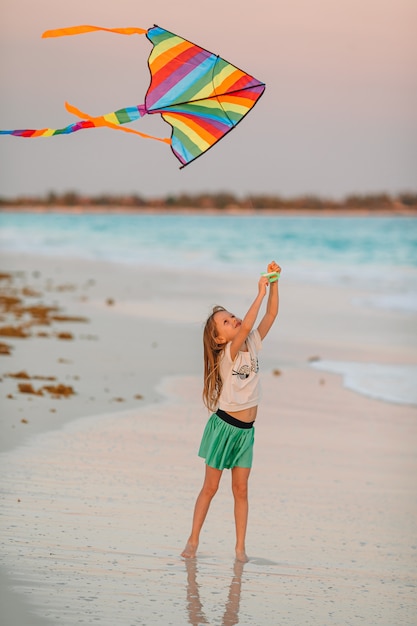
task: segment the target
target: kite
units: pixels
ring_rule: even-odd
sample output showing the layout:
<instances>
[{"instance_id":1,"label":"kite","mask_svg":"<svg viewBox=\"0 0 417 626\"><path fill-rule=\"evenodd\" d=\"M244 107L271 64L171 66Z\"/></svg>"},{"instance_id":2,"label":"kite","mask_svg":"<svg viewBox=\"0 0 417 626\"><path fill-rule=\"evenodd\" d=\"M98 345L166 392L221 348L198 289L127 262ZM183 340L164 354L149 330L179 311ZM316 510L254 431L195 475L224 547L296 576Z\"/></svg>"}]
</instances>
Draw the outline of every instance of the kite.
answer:
<instances>
[{"instance_id":1,"label":"kite","mask_svg":"<svg viewBox=\"0 0 417 626\"><path fill-rule=\"evenodd\" d=\"M123 108L102 116L94 117L65 102L66 110L78 117L79 121L60 129L20 130L0 130L0 134L21 137L47 137L71 133L89 128L108 127L167 143L183 168L212 147L237 125L250 111L265 91L265 84L216 55L199 46L156 25L147 30L139 28L111 28L83 25L74 27L45 31L42 38L57 37L103 31L125 35L144 34L153 45L148 61L151 81L145 96L144 104ZM123 125L142 118L145 114L159 114L172 128L170 138L153 137Z\"/></svg>"}]
</instances>

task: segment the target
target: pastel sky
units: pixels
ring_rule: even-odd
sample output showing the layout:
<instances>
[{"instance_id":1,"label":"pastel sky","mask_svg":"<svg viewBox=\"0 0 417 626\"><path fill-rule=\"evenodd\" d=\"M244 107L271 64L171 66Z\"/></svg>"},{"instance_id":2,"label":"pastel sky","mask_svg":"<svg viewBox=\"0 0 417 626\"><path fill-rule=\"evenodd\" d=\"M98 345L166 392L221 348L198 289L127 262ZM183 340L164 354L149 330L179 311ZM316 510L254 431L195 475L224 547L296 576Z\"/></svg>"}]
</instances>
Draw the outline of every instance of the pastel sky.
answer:
<instances>
[{"instance_id":1,"label":"pastel sky","mask_svg":"<svg viewBox=\"0 0 417 626\"><path fill-rule=\"evenodd\" d=\"M137 26L148 28L156 23L210 50L267 83L265 94L247 118L228 136L198 160L182 170L167 145L107 129L84 131L65 137L26 139L0 136L0 197L74 190L86 194L113 193L136 193L150 198L169 194L228 191L240 196L256 193L290 196L309 194L338 198L352 193L416 191L417 187L417 0L214 0L154 0L146 3L135 0L36 0L0 0L0 129L62 127L75 120L64 108L65 100L94 115L143 102L149 82L147 59L152 46L145 36L126 37L103 33L57 39L41 40L43 30L79 24L93 24L109 27ZM138 129L163 137L169 135L170 127L158 116L148 116L134 126Z\"/></svg>"}]
</instances>

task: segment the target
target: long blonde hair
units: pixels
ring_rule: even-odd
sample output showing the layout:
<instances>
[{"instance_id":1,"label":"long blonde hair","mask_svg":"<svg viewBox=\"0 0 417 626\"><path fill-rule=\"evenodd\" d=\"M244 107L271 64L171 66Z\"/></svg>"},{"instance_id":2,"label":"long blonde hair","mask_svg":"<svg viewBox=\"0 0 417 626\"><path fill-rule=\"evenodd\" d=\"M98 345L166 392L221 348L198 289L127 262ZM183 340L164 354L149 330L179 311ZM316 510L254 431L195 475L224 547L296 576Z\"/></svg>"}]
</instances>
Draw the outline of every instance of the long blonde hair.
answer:
<instances>
[{"instance_id":1,"label":"long blonde hair","mask_svg":"<svg viewBox=\"0 0 417 626\"><path fill-rule=\"evenodd\" d=\"M218 407L218 402L222 388L223 383L220 374L219 365L221 356L224 350L226 344L219 345L217 341L217 330L214 319L215 314L220 311L227 311L223 306L214 306L212 312L206 322L203 333L204 361L204 383L202 396L204 403L209 410L214 412Z\"/></svg>"}]
</instances>

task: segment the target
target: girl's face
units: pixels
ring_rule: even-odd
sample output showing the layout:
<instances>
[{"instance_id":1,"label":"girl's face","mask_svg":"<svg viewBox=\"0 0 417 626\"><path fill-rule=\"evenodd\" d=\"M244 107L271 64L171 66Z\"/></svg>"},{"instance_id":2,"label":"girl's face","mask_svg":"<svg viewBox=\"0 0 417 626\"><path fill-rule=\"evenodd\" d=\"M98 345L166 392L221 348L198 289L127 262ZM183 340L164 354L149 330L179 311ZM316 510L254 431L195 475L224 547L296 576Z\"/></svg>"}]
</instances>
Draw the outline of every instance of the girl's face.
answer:
<instances>
[{"instance_id":1,"label":"girl's face","mask_svg":"<svg viewBox=\"0 0 417 626\"><path fill-rule=\"evenodd\" d=\"M216 329L217 335L217 340L219 344L227 343L233 340L237 333L241 324L241 320L234 315L227 311L218 311L214 316L214 321Z\"/></svg>"}]
</instances>

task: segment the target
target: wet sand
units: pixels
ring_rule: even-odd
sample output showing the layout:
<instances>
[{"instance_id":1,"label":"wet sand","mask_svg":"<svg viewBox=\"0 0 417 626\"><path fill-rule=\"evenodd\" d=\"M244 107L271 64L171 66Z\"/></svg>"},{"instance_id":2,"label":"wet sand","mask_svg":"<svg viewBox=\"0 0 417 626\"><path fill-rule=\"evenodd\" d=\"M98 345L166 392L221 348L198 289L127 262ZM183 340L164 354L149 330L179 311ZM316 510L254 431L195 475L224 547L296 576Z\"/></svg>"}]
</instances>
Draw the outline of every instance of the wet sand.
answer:
<instances>
[{"instance_id":1,"label":"wet sand","mask_svg":"<svg viewBox=\"0 0 417 626\"><path fill-rule=\"evenodd\" d=\"M250 481L250 513L247 543L249 562L244 565L234 563L234 535L230 475L226 470L204 528L197 558L187 562L179 556L189 532L193 504L202 480L204 462L195 455L207 414L201 403L201 327L210 306L219 303L242 313L254 291L248 278L221 283L214 277L172 272L161 281L143 271L101 264L7 256L2 259L2 272L12 275L1 293L23 300L20 306L58 307L52 314L67 318L34 325L31 313L4 312L1 326L22 326L28 337L1 336L0 341L11 346L10 355L0 355L1 377L2 570L8 592L2 605L9 624L146 624L353 624L414 625L416 610L416 473L417 408L375 400L343 388L341 377L311 368L314 358L402 363L415 363L415 318L378 310L372 313L350 304L357 295L352 289L291 285L281 281L281 313L261 353L264 395L256 427L255 461ZM19 384L31 384L35 393L19 392ZM75 393L57 394L58 385ZM24 287L42 295L23 295ZM72 339L59 339L59 333L71 333Z\"/></svg>"}]
</instances>

